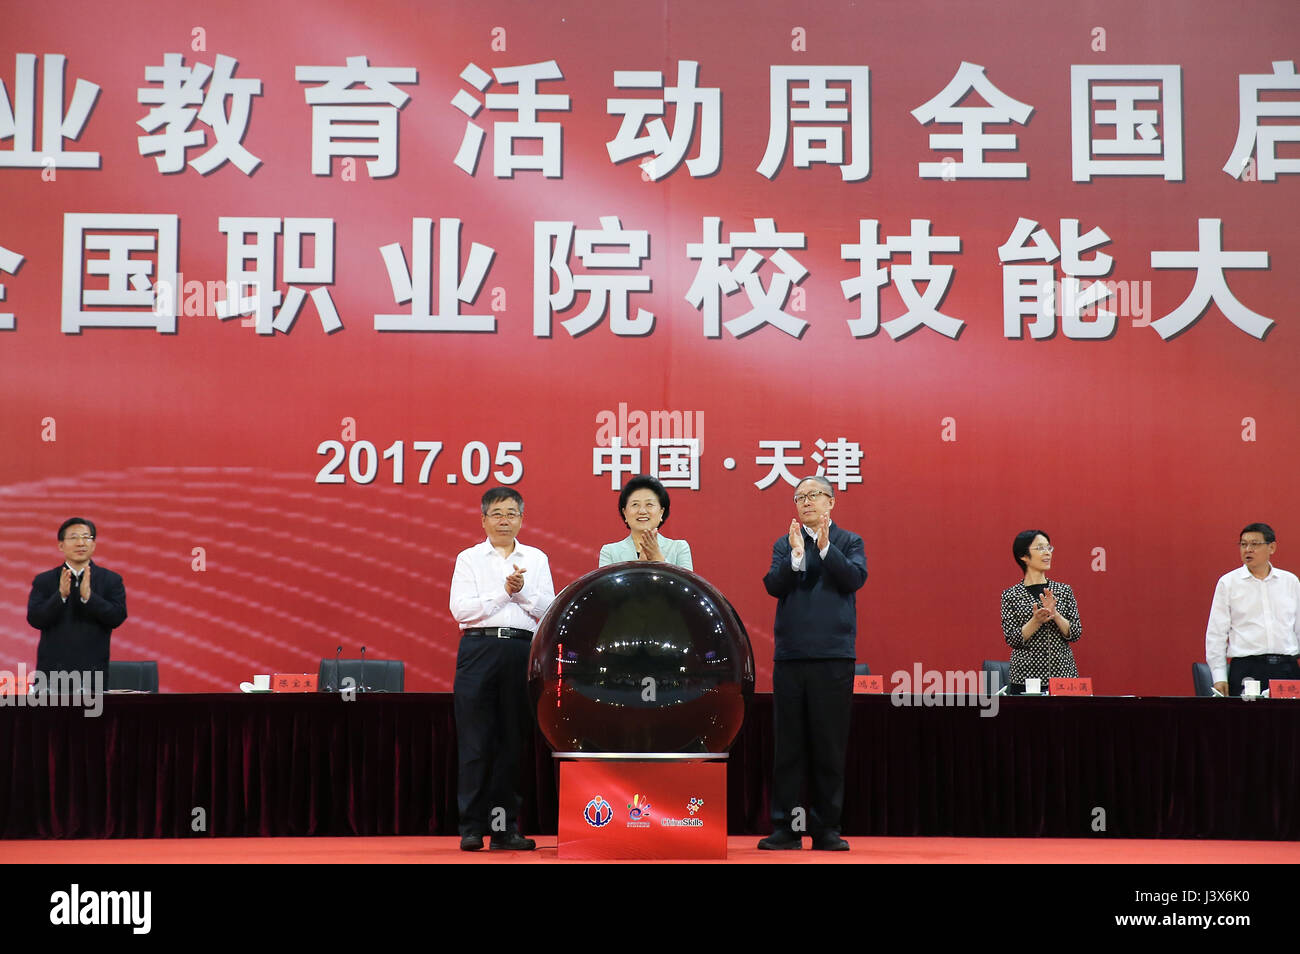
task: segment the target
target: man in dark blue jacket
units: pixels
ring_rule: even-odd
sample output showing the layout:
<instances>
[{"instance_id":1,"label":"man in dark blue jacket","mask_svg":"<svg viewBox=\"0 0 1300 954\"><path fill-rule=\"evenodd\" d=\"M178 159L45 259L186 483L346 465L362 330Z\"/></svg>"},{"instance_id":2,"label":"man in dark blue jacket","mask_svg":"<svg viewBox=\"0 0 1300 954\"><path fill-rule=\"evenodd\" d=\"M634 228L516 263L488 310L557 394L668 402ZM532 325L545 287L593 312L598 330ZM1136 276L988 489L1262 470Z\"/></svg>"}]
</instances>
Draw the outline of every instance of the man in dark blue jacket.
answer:
<instances>
[{"instance_id":1,"label":"man in dark blue jacket","mask_svg":"<svg viewBox=\"0 0 1300 954\"><path fill-rule=\"evenodd\" d=\"M771 567L763 580L768 593L778 600L775 621L775 651L773 675L775 755L771 805L774 834L759 841L759 849L799 849L804 831L810 833L814 850L848 850L849 844L839 836L856 651L856 593L868 576L862 538L831 523L830 515L835 503L833 484L815 475L800 480L795 493L797 519L791 521L788 534L774 543ZM799 795L806 776L809 798L805 809Z\"/></svg>"},{"instance_id":2,"label":"man in dark blue jacket","mask_svg":"<svg viewBox=\"0 0 1300 954\"><path fill-rule=\"evenodd\" d=\"M29 624L40 631L36 668L48 678L55 672L100 672L106 674L109 661L111 631L125 621L127 613L124 583L121 576L92 562L96 538L95 526L91 521L75 516L64 522L58 530L59 549L65 557L64 565L35 576L29 599L27 617Z\"/></svg>"}]
</instances>

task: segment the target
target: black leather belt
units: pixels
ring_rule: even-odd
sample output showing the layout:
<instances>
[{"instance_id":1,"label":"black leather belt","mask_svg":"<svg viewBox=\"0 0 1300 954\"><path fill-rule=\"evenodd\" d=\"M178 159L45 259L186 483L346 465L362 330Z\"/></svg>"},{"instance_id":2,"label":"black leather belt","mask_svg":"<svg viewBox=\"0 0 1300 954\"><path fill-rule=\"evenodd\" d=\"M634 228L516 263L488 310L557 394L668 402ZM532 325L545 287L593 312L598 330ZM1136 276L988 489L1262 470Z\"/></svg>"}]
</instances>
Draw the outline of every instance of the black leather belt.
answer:
<instances>
[{"instance_id":1,"label":"black leather belt","mask_svg":"<svg viewBox=\"0 0 1300 954\"><path fill-rule=\"evenodd\" d=\"M511 627L492 627L490 628L467 628L462 631L464 636L501 638L531 640L534 634L530 631Z\"/></svg>"}]
</instances>

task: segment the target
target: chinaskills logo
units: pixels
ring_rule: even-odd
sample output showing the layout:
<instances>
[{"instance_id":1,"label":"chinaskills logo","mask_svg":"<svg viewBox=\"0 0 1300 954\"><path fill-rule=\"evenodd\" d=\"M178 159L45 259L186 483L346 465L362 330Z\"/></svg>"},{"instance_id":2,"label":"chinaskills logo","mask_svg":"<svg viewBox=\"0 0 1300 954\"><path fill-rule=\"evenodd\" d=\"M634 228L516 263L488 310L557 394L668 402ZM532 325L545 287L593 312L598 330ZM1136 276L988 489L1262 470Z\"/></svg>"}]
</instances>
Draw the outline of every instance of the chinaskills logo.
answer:
<instances>
[{"instance_id":1,"label":"chinaskills logo","mask_svg":"<svg viewBox=\"0 0 1300 954\"><path fill-rule=\"evenodd\" d=\"M689 817L679 818L672 818L664 817L659 820L660 827L679 827L700 828L704 826L704 821L697 815L702 809L704 803L702 798L692 797L686 805Z\"/></svg>"},{"instance_id":2,"label":"chinaskills logo","mask_svg":"<svg viewBox=\"0 0 1300 954\"><path fill-rule=\"evenodd\" d=\"M609 824L613 817L614 811L611 804L598 794L587 803L584 809L583 816L587 824L596 828L602 828Z\"/></svg>"},{"instance_id":3,"label":"chinaskills logo","mask_svg":"<svg viewBox=\"0 0 1300 954\"><path fill-rule=\"evenodd\" d=\"M627 807L629 813L628 828L650 828L649 816L651 808L649 802L639 794L634 794L633 800Z\"/></svg>"}]
</instances>

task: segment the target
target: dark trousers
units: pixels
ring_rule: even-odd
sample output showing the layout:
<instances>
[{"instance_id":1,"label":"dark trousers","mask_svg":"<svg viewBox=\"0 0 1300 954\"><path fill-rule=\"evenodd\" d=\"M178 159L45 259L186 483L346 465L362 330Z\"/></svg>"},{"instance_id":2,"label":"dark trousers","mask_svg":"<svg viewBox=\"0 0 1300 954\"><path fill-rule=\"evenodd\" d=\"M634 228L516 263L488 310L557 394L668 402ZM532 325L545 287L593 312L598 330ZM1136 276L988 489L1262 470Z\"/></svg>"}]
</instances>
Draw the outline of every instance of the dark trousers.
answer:
<instances>
[{"instance_id":1,"label":"dark trousers","mask_svg":"<svg viewBox=\"0 0 1300 954\"><path fill-rule=\"evenodd\" d=\"M847 659L775 661L773 672L775 752L771 810L774 831L802 831L802 827L814 836L839 831L844 795L844 775L853 690L854 659ZM807 803L800 798L805 778L807 782Z\"/></svg>"},{"instance_id":2,"label":"dark trousers","mask_svg":"<svg viewBox=\"0 0 1300 954\"><path fill-rule=\"evenodd\" d=\"M1259 679L1261 692L1268 688L1269 679L1300 679L1300 666L1297 662L1297 658L1284 655L1257 655L1237 657L1230 661L1228 673L1229 695L1240 697L1244 678Z\"/></svg>"},{"instance_id":3,"label":"dark trousers","mask_svg":"<svg viewBox=\"0 0 1300 954\"><path fill-rule=\"evenodd\" d=\"M463 636L459 646L454 684L454 709L457 734L459 771L458 782L459 834L496 836L515 831L521 803L521 757L533 724L527 692L527 669L530 647L528 640Z\"/></svg>"}]
</instances>

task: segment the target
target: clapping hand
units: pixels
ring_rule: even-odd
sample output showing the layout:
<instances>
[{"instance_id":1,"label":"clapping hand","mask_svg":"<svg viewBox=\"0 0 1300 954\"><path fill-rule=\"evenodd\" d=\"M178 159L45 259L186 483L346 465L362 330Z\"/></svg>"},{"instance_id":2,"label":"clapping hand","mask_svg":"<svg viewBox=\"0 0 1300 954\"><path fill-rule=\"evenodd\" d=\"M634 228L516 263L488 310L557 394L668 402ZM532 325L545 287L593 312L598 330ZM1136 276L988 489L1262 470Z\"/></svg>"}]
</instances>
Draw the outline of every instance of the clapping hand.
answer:
<instances>
[{"instance_id":1,"label":"clapping hand","mask_svg":"<svg viewBox=\"0 0 1300 954\"><path fill-rule=\"evenodd\" d=\"M825 513L820 516L817 526L817 546L819 552L826 550L829 545L829 524L830 522L829 513Z\"/></svg>"},{"instance_id":2,"label":"clapping hand","mask_svg":"<svg viewBox=\"0 0 1300 954\"><path fill-rule=\"evenodd\" d=\"M1035 605L1033 615L1034 619L1041 625L1053 619L1056 614L1056 599L1054 593L1049 589L1045 589L1040 596L1041 602Z\"/></svg>"},{"instance_id":3,"label":"clapping hand","mask_svg":"<svg viewBox=\"0 0 1300 954\"><path fill-rule=\"evenodd\" d=\"M664 562L664 558L659 546L657 530L652 529L634 531L635 542L638 552L638 557L642 560Z\"/></svg>"},{"instance_id":4,"label":"clapping hand","mask_svg":"<svg viewBox=\"0 0 1300 954\"><path fill-rule=\"evenodd\" d=\"M795 559L802 559L804 552L804 535L802 531L801 526L797 520L792 519L789 529L788 538L792 553Z\"/></svg>"},{"instance_id":5,"label":"clapping hand","mask_svg":"<svg viewBox=\"0 0 1300 954\"><path fill-rule=\"evenodd\" d=\"M1056 615L1056 599L1055 595L1051 589L1047 588L1041 593L1041 605L1048 610L1050 619Z\"/></svg>"},{"instance_id":6,"label":"clapping hand","mask_svg":"<svg viewBox=\"0 0 1300 954\"><path fill-rule=\"evenodd\" d=\"M527 569L514 565L514 572L507 577L505 581L506 592L512 596L522 590L524 583L524 575Z\"/></svg>"}]
</instances>

